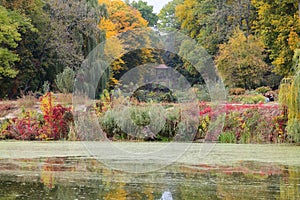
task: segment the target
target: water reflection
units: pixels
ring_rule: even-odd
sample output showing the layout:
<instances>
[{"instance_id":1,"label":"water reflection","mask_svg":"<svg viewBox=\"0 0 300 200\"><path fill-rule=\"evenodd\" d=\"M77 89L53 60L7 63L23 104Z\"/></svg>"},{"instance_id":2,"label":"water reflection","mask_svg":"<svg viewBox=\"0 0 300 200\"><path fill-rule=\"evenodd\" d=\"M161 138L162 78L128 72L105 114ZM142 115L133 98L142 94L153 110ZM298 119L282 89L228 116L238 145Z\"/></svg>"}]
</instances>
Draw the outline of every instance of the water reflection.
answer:
<instances>
[{"instance_id":1,"label":"water reflection","mask_svg":"<svg viewBox=\"0 0 300 200\"><path fill-rule=\"evenodd\" d=\"M0 159L0 199L107 199L111 200L144 199L156 200L161 199L173 200L180 199L288 199L300 199L300 168L292 166L281 166L268 163L242 162L232 166L213 166L203 165L191 166L181 165L171 166L165 169L155 172L143 174L128 174L121 172L108 169L96 160L82 157L65 157L61 158L19 159L10 160L6 159Z\"/></svg>"}]
</instances>

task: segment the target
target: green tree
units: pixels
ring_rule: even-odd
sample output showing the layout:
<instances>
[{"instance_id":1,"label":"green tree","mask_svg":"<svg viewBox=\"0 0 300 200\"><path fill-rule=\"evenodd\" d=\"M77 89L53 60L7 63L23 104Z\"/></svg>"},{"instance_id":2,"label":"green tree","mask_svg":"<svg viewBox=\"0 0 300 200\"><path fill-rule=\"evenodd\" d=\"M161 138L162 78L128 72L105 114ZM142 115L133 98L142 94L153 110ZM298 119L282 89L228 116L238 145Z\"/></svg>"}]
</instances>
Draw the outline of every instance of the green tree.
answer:
<instances>
[{"instance_id":1,"label":"green tree","mask_svg":"<svg viewBox=\"0 0 300 200\"><path fill-rule=\"evenodd\" d=\"M16 47L18 46L18 42L22 41L22 33L24 33L28 30L33 30L33 27L29 19L21 15L16 12L8 10L2 6L0 6L0 25L1 23L0 33L0 80L4 78L15 78L18 72L15 67L15 63L21 59L15 52Z\"/></svg>"},{"instance_id":2,"label":"green tree","mask_svg":"<svg viewBox=\"0 0 300 200\"><path fill-rule=\"evenodd\" d=\"M300 40L299 36L300 32L300 25L299 21L300 11L299 13L300 4L299 0L276 0L272 1L268 0L253 0L252 3L257 9L258 16L255 21L253 28L256 33L261 37L268 50L270 59L272 63L275 67L275 72L281 75L286 76L293 74L293 63L292 59L295 48L296 50L299 46Z\"/></svg>"},{"instance_id":3,"label":"green tree","mask_svg":"<svg viewBox=\"0 0 300 200\"><path fill-rule=\"evenodd\" d=\"M210 54L214 55L217 53L219 44L221 44L228 41L229 37L233 34L234 29L237 27L249 34L252 20L254 13L249 0L227 1L229 0L187 0L182 4L178 5L176 8L176 16L178 17L182 30L186 31L192 38L196 39L203 47L207 49Z\"/></svg>"},{"instance_id":4,"label":"green tree","mask_svg":"<svg viewBox=\"0 0 300 200\"><path fill-rule=\"evenodd\" d=\"M174 0L168 3L163 7L158 15L159 22L158 25L159 30L163 30L167 31L178 30L180 29L180 25L179 21L176 16L175 13L176 6L183 3L183 0Z\"/></svg>"},{"instance_id":5,"label":"green tree","mask_svg":"<svg viewBox=\"0 0 300 200\"><path fill-rule=\"evenodd\" d=\"M148 5L147 2L140 0L136 1L138 2L134 1L129 4L136 9L141 13L143 18L148 21L148 26L152 27L156 25L158 20L158 16L154 13L153 12L153 6Z\"/></svg>"},{"instance_id":6,"label":"green tree","mask_svg":"<svg viewBox=\"0 0 300 200\"><path fill-rule=\"evenodd\" d=\"M263 43L252 35L248 35L248 39L245 35L241 30L237 29L234 34L227 43L220 45L220 51L219 55L216 60L217 67L226 85L230 87L242 87L248 89L254 89L261 85L265 73L271 70L264 61L264 54L263 56L264 48Z\"/></svg>"},{"instance_id":7,"label":"green tree","mask_svg":"<svg viewBox=\"0 0 300 200\"><path fill-rule=\"evenodd\" d=\"M41 0L3 0L2 2L4 6L8 9L13 10L20 13L30 19L31 22L35 29L34 31L30 30L26 31L26 33L22 33L22 40L18 42L18 45L15 51L19 56L21 58L15 64L16 69L21 72L14 79L6 78L1 81L1 94L7 94L11 98L16 97L19 93L21 91L25 93L29 90L36 91L40 87L45 75L45 68L50 62L52 58L45 59L45 56L40 55L47 55L43 52L45 51L43 37L41 36L45 35L46 31L42 31L48 26L49 16L44 12L43 7L44 5Z\"/></svg>"},{"instance_id":8,"label":"green tree","mask_svg":"<svg viewBox=\"0 0 300 200\"><path fill-rule=\"evenodd\" d=\"M48 49L55 50L55 54L57 62L56 64L65 67L70 67L76 69L80 67L83 61L91 50L95 48L99 42L104 40L104 35L102 35L98 27L98 24L102 17L106 15L106 6L100 5L94 0L70 0L67 4L59 0L47 0L47 12L49 13L50 19L48 30L49 32L46 47Z\"/></svg>"},{"instance_id":9,"label":"green tree","mask_svg":"<svg viewBox=\"0 0 300 200\"><path fill-rule=\"evenodd\" d=\"M15 64L15 68L21 72L14 78L6 78L0 81L1 86L0 97L9 93L9 97L14 97L18 94L19 90L26 91L31 90L35 91L42 87L42 83L47 80L53 84L57 74L61 72L66 67L70 67L77 70L81 65L81 63L92 49L105 37L98 29L98 23L101 17L107 14L105 6L100 6L97 0L71 0L66 4L58 0L48 0L44 1L40 0L2 0L1 3L7 8L20 13L30 19L37 31L30 31L22 32L22 40L18 42L18 46L14 49L20 58Z\"/></svg>"}]
</instances>

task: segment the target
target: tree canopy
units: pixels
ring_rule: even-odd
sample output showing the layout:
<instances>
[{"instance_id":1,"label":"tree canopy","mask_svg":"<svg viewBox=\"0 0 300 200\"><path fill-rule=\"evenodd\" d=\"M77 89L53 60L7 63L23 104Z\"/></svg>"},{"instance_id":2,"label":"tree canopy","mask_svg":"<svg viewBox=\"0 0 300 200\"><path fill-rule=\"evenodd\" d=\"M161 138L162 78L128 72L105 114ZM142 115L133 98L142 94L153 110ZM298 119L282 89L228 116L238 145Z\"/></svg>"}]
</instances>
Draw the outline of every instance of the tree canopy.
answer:
<instances>
[{"instance_id":1,"label":"tree canopy","mask_svg":"<svg viewBox=\"0 0 300 200\"><path fill-rule=\"evenodd\" d=\"M16 12L8 10L4 7L0 5L0 25L1 23L0 33L0 80L4 78L4 77L15 78L19 71L15 69L15 62L19 61L20 59L19 55L15 51L15 50L22 38L21 34L26 32L29 29L33 30L33 27L30 21L30 19L22 17L21 15Z\"/></svg>"},{"instance_id":2,"label":"tree canopy","mask_svg":"<svg viewBox=\"0 0 300 200\"><path fill-rule=\"evenodd\" d=\"M40 0L3 0L2 4L9 12L14 13L13 21L9 22L11 16L3 16L11 25L18 23L20 24L17 30L19 34L14 42L17 44L15 48L9 47L8 49L13 51L14 55L16 55L13 67L14 71L19 71L18 75L13 77L5 77L1 80L0 97L7 96L11 98L17 96L21 90L24 92L41 90L44 81L49 81L55 89L54 81L58 73L62 72L65 67L70 67L78 70L84 58L88 55L89 51L95 47L102 37L98 27L98 23L101 17L106 15L106 9L98 4L97 0L73 0L66 4L58 0L48 0L44 1ZM30 24L26 30L25 23ZM1 48L6 47L2 42ZM6 62L10 61L5 57Z\"/></svg>"},{"instance_id":3,"label":"tree canopy","mask_svg":"<svg viewBox=\"0 0 300 200\"><path fill-rule=\"evenodd\" d=\"M257 16L254 22L253 30L259 35L266 46L269 53L269 57L275 67L275 71L279 74L286 76L291 75L293 72L292 68L293 64L292 58L295 50L299 48L300 42L299 33L300 35L300 22L299 24L300 16L300 4L299 0L276 0L272 1L266 0L253 0L252 3L256 7L257 11Z\"/></svg>"},{"instance_id":4,"label":"tree canopy","mask_svg":"<svg viewBox=\"0 0 300 200\"><path fill-rule=\"evenodd\" d=\"M158 16L154 13L153 12L153 6L148 5L148 3L144 1L140 0L136 1L132 1L129 5L130 5L136 9L141 13L143 18L147 21L148 21L148 26L153 27L157 24L158 18Z\"/></svg>"},{"instance_id":5,"label":"tree canopy","mask_svg":"<svg viewBox=\"0 0 300 200\"><path fill-rule=\"evenodd\" d=\"M176 8L176 15L178 18L181 25L181 29L185 31L193 38L197 39L200 44L208 50L208 52L214 55L217 53L219 44L226 42L233 33L234 29L237 27L249 34L250 31L251 17L253 14L251 7L250 1L248 0L231 1L223 0L215 1L217 0L187 0L180 4Z\"/></svg>"},{"instance_id":6,"label":"tree canopy","mask_svg":"<svg viewBox=\"0 0 300 200\"><path fill-rule=\"evenodd\" d=\"M136 45L149 43L151 35L140 37L136 35L128 34L126 39L119 40L117 35L141 28L146 32L153 26L157 25L159 30L166 31L178 30L191 37L209 53L216 63L228 87L237 87L253 88L263 85L268 85L275 89L279 84L278 78L292 76L296 73L293 57L300 44L300 4L299 0L173 0L166 4L157 16L153 11L153 7L142 0L127 1L117 0L70 0L66 1L56 0L2 0L0 8L0 97L16 98L21 91L41 91L44 81L49 81L53 90L57 88L55 78L66 69L78 70L91 51L106 38L114 40L113 45L106 49L106 53L113 52L120 52L120 57L111 65L110 84L117 84L124 71L148 62L153 62L169 64L177 69L188 70L187 76L191 76L193 80L197 80L196 75L193 71L193 66L174 55L155 49L147 49L137 46L137 50L121 56L123 49L127 44ZM188 43L183 43L179 50L189 57Z\"/></svg>"},{"instance_id":7,"label":"tree canopy","mask_svg":"<svg viewBox=\"0 0 300 200\"><path fill-rule=\"evenodd\" d=\"M176 6L183 3L183 0L173 0L168 3L163 7L158 15L159 22L158 25L159 30L166 31L178 30L180 29L180 25L179 21L176 16L175 13Z\"/></svg>"},{"instance_id":8,"label":"tree canopy","mask_svg":"<svg viewBox=\"0 0 300 200\"><path fill-rule=\"evenodd\" d=\"M216 60L217 67L226 85L232 87L240 87L248 89L254 89L259 86L260 86L264 76L270 69L264 61L264 46L262 42L250 34L247 38L241 30L237 29L227 43L220 45L220 53Z\"/></svg>"}]
</instances>

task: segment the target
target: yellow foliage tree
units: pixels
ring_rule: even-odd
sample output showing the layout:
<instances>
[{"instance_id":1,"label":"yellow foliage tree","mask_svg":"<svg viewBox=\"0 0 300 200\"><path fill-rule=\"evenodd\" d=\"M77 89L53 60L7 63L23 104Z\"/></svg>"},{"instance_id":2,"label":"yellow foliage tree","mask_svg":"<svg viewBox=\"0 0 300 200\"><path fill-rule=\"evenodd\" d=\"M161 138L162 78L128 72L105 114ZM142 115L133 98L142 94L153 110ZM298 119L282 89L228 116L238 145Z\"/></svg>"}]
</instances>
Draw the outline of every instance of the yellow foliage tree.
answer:
<instances>
[{"instance_id":1,"label":"yellow foliage tree","mask_svg":"<svg viewBox=\"0 0 300 200\"><path fill-rule=\"evenodd\" d=\"M299 49L300 39L299 34L300 30L299 9L299 5L300 5L298 0L276 0L272 1L266 0L252 0L252 3L257 10L257 16L254 22L253 30L260 36L263 42L264 42L268 49L269 56L275 68L274 70L279 74L285 76L289 76L294 73L292 69L293 67L293 53L298 47Z\"/></svg>"},{"instance_id":2,"label":"yellow foliage tree","mask_svg":"<svg viewBox=\"0 0 300 200\"><path fill-rule=\"evenodd\" d=\"M109 16L107 18L103 18L100 22L99 27L100 29L105 31L106 33L106 38L111 38L109 37L115 36L120 33L126 32L126 31L135 29L136 28L142 28L147 27L148 23L144 18L143 20L141 13L137 10L127 5L127 4L120 0L99 0L100 5L101 4L106 4Z\"/></svg>"},{"instance_id":3,"label":"yellow foliage tree","mask_svg":"<svg viewBox=\"0 0 300 200\"><path fill-rule=\"evenodd\" d=\"M122 33L132 30L143 28L147 29L148 23L142 16L140 12L127 4L120 0L99 0L99 4L105 4L107 7L108 17L102 19L99 24L99 28L103 31L105 31L106 37L109 41L109 45L106 45L105 50L105 55L120 55L111 65L111 69L109 85L115 85L119 83L116 75L120 73L120 71L125 70L128 63L125 62L122 53L124 50L123 48L124 44L129 43L132 45L137 43L135 36L133 37L129 34L125 41L121 41L117 36ZM149 59L153 58L152 52L146 49L141 51L137 57L141 60L145 58ZM147 43L150 39L145 38L141 39ZM135 64L131 63L132 67Z\"/></svg>"},{"instance_id":4,"label":"yellow foliage tree","mask_svg":"<svg viewBox=\"0 0 300 200\"><path fill-rule=\"evenodd\" d=\"M256 87L261 86L263 79L263 75L267 73L270 69L264 61L264 57L263 52L264 50L264 46L260 40L259 40L250 34L247 38L242 30L237 29L233 35L229 40L228 43L222 44L220 46L220 51L219 55L216 60L217 67L226 85L230 87L241 87L249 89L255 89Z\"/></svg>"}]
</instances>

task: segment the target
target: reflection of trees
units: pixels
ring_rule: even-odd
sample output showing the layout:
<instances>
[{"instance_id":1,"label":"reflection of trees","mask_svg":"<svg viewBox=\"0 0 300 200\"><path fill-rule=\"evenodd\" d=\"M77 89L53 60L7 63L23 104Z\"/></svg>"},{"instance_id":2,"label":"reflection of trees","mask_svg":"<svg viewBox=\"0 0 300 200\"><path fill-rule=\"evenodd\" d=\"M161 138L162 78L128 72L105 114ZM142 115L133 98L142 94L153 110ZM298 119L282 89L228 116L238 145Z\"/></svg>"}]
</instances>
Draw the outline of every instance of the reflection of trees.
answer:
<instances>
[{"instance_id":1,"label":"reflection of trees","mask_svg":"<svg viewBox=\"0 0 300 200\"><path fill-rule=\"evenodd\" d=\"M86 199L115 199L119 200L126 199L159 199L164 191L170 190L174 199L300 199L299 181L300 179L300 167L281 168L268 164L261 165L254 162L248 163L244 163L238 166L222 167L203 165L196 167L169 167L160 171L144 174L129 174L105 168L101 163L94 159L66 158L48 158L50 159L26 160L21 160L15 161L15 168L10 170L13 172L17 169L19 174L28 174L23 176L13 175L8 175L9 169L4 167L11 166L0 161L0 169L6 169L5 174L2 173L0 177L0 200L5 199L13 199L17 194L22 195L28 199L42 199L45 197L51 197L54 199L80 199L83 197ZM43 165L40 177L36 176L37 167L31 167L38 163ZM21 167L22 165L30 167Z\"/></svg>"},{"instance_id":2,"label":"reflection of trees","mask_svg":"<svg viewBox=\"0 0 300 200\"><path fill-rule=\"evenodd\" d=\"M217 192L217 188L215 184L214 183L215 178L216 180L216 176L209 173L205 173L207 174L190 174L178 188L180 192L179 195L181 200L182 199L204 199L209 200L218 199Z\"/></svg>"},{"instance_id":3,"label":"reflection of trees","mask_svg":"<svg viewBox=\"0 0 300 200\"><path fill-rule=\"evenodd\" d=\"M218 179L217 188L217 192L219 197L222 197L222 199L234 200L237 199L252 199L257 197L257 199L269 199L269 195L267 191L268 182L266 181L265 177L261 177L253 175L254 176L245 176L244 174L240 173L234 173L229 176L230 175L219 175Z\"/></svg>"},{"instance_id":4,"label":"reflection of trees","mask_svg":"<svg viewBox=\"0 0 300 200\"><path fill-rule=\"evenodd\" d=\"M290 168L286 168L282 177L280 181L280 198L277 199L300 199L300 171L299 167L288 167Z\"/></svg>"},{"instance_id":5,"label":"reflection of trees","mask_svg":"<svg viewBox=\"0 0 300 200\"><path fill-rule=\"evenodd\" d=\"M105 200L106 199L110 200L109 199L113 200L111 199L120 200L126 200L127 193L124 188L125 184L126 183L117 183L115 187L113 189L110 184L112 183L107 183L106 187L110 188L109 189L108 192L105 196Z\"/></svg>"},{"instance_id":6,"label":"reflection of trees","mask_svg":"<svg viewBox=\"0 0 300 200\"><path fill-rule=\"evenodd\" d=\"M219 197L223 199L277 199L279 195L279 184L282 171L278 166L270 164L266 164L253 162L246 162L241 164L241 166L231 167L220 169L224 173L218 173L217 186L217 192Z\"/></svg>"},{"instance_id":7,"label":"reflection of trees","mask_svg":"<svg viewBox=\"0 0 300 200\"><path fill-rule=\"evenodd\" d=\"M42 183L49 189L53 189L55 186L55 176L54 172L57 171L62 171L61 167L62 167L64 163L64 159L63 158L59 159L52 159L48 158L45 162L45 164L42 169L41 174L41 183Z\"/></svg>"}]
</instances>

